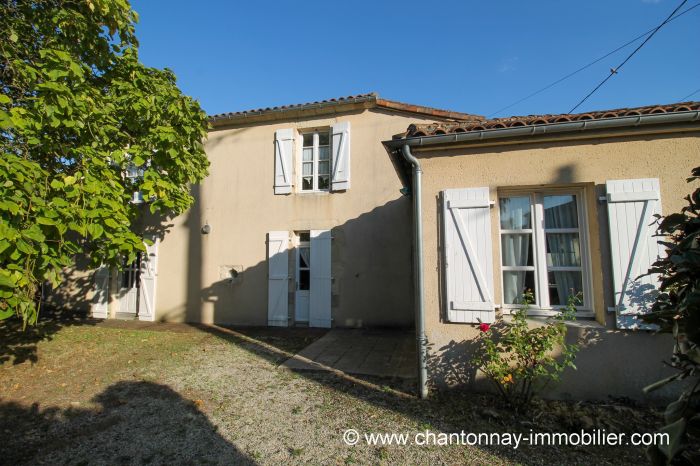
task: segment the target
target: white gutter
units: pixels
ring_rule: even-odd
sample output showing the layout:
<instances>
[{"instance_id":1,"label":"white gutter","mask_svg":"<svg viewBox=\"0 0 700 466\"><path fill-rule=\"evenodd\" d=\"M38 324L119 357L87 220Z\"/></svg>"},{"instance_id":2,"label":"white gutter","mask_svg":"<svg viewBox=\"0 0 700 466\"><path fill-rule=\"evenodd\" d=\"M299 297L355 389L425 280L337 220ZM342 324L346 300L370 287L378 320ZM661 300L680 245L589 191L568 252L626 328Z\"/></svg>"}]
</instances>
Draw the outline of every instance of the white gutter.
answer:
<instances>
[{"instance_id":1,"label":"white gutter","mask_svg":"<svg viewBox=\"0 0 700 466\"><path fill-rule=\"evenodd\" d=\"M685 123L700 121L700 110L657 114L639 115L556 123L505 128L500 128L439 135L402 138L383 142L387 146L396 150L405 145L413 147L443 144L451 144L465 142L474 142L505 138L525 137L541 135L556 134L568 132L580 132L594 130L634 127L662 124Z\"/></svg>"}]
</instances>

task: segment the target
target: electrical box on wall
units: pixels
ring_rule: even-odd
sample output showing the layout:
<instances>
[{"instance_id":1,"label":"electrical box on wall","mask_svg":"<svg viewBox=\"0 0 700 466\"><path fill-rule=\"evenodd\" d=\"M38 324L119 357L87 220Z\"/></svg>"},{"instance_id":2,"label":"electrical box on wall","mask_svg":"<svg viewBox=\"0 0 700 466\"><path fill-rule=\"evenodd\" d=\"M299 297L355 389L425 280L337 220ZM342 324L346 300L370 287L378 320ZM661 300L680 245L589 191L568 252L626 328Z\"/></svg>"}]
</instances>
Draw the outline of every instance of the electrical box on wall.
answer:
<instances>
[{"instance_id":1,"label":"electrical box on wall","mask_svg":"<svg viewBox=\"0 0 700 466\"><path fill-rule=\"evenodd\" d=\"M241 283L242 279L243 265L219 265L219 279L223 281L227 281L231 284Z\"/></svg>"}]
</instances>

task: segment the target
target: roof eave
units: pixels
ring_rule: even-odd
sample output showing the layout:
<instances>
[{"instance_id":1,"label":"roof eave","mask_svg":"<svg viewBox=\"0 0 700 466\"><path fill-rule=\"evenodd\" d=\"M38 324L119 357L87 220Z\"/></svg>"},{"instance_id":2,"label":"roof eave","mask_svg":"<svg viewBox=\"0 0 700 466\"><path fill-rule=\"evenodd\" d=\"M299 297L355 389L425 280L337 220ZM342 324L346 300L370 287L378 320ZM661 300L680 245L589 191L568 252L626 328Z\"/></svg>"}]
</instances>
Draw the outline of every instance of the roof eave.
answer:
<instances>
[{"instance_id":1,"label":"roof eave","mask_svg":"<svg viewBox=\"0 0 700 466\"><path fill-rule=\"evenodd\" d=\"M411 170L404 160L400 153L402 147L407 145L418 150L413 154L419 156L421 150L434 150L481 146L500 146L510 144L538 143L553 140L624 136L632 131L636 134L660 134L672 132L693 131L700 131L700 110L619 117L614 118L524 126L512 128L501 128L459 133L405 138L399 137L383 142L393 164L405 186L410 186Z\"/></svg>"},{"instance_id":2,"label":"roof eave","mask_svg":"<svg viewBox=\"0 0 700 466\"><path fill-rule=\"evenodd\" d=\"M681 124L700 122L700 110L687 111L658 114L634 115L600 119L552 123L505 128L498 128L447 134L397 138L382 143L389 148L395 148L407 145L414 147L419 147L445 145L479 144L487 141L510 141L522 139L529 139L536 136L551 135L562 135L592 131L609 130L617 130L635 127L650 127L658 125ZM594 133L589 137L596 137Z\"/></svg>"}]
</instances>

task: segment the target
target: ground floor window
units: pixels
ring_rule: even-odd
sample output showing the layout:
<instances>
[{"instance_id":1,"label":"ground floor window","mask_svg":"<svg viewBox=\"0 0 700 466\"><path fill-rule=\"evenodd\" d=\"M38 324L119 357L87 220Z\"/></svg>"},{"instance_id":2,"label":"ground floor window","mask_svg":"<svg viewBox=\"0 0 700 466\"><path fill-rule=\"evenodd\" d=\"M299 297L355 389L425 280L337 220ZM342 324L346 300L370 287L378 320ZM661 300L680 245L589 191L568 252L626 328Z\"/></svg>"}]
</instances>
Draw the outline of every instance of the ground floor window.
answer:
<instances>
[{"instance_id":1,"label":"ground floor window","mask_svg":"<svg viewBox=\"0 0 700 466\"><path fill-rule=\"evenodd\" d=\"M533 311L555 311L566 305L571 296L579 297L579 310L590 310L589 270L585 230L585 215L581 191L545 190L532 192L514 192L502 193L499 197L502 296L504 309L521 306L524 291L532 293L534 300Z\"/></svg>"}]
</instances>

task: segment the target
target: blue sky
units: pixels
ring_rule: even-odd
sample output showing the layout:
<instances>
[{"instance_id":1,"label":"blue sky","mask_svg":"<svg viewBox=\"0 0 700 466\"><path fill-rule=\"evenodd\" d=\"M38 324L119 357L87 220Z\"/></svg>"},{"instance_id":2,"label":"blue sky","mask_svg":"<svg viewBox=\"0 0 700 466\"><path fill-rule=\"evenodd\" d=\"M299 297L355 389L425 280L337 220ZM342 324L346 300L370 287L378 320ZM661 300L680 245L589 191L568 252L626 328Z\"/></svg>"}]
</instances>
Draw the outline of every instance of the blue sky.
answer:
<instances>
[{"instance_id":1,"label":"blue sky","mask_svg":"<svg viewBox=\"0 0 700 466\"><path fill-rule=\"evenodd\" d=\"M131 0L141 19L137 27L142 62L150 66L171 68L176 73L181 90L199 100L209 114L318 100L373 91L388 99L490 116L496 111L588 63L661 23L682 0L501 1L303 1L236 1ZM613 78L576 111L581 111L674 102L700 87L700 6L662 28ZM641 40L558 85L495 116L567 112L632 51ZM680 12L700 2L689 0ZM699 92L691 99L700 100Z\"/></svg>"}]
</instances>

